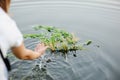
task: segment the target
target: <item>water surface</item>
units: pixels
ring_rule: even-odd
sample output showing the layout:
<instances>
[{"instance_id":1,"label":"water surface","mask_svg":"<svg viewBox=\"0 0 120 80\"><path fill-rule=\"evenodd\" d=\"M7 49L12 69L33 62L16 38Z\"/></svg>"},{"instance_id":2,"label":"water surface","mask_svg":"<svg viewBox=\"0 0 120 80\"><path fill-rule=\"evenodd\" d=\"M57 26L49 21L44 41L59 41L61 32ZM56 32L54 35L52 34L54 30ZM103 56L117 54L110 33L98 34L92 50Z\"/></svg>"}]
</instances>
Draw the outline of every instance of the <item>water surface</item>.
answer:
<instances>
[{"instance_id":1,"label":"water surface","mask_svg":"<svg viewBox=\"0 0 120 80\"><path fill-rule=\"evenodd\" d=\"M68 55L67 61L62 57L55 57L52 55L47 56L47 58L50 58L54 61L46 64L45 70L40 70L38 66L35 65L41 64L40 63L40 59L37 59L33 61L25 61L19 60L13 57L13 56L10 58L12 66L12 71L10 74L10 79L17 80L70 80L119 80L120 78L120 67L119 69L120 63L120 44L119 39L120 29L119 24L120 26L120 2L116 0L84 0L52 0L13 0L10 11L13 15L13 19L15 20L19 27L19 28L23 34L26 33L38 33L34 31L33 32L32 26L37 24L55 26L59 28L64 29L70 32L74 32L81 40L82 41L88 40L89 39L93 41L92 45L88 46L86 50L81 51L77 51L77 57L73 57L72 55ZM37 40L26 39L25 44L27 48L34 49L35 45L39 42ZM50 52L46 52L47 55ZM42 63L45 64L47 63Z\"/></svg>"}]
</instances>

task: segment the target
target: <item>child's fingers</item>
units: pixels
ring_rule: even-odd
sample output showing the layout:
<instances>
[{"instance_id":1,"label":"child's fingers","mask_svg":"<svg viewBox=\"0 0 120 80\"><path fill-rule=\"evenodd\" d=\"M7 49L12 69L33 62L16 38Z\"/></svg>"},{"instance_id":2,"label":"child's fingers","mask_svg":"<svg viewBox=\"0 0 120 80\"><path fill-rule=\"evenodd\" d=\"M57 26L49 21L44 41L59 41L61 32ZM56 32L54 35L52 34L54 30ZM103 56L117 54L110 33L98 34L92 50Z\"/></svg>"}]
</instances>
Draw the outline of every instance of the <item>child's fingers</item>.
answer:
<instances>
[{"instance_id":1,"label":"child's fingers","mask_svg":"<svg viewBox=\"0 0 120 80\"><path fill-rule=\"evenodd\" d=\"M40 43L36 45L38 46L35 47L35 51L38 51L39 47L40 49L41 44Z\"/></svg>"},{"instance_id":2,"label":"child's fingers","mask_svg":"<svg viewBox=\"0 0 120 80\"><path fill-rule=\"evenodd\" d=\"M48 47L49 49L49 46L45 46L44 43L41 43L37 44L37 45L35 49L35 51L39 52L42 51L44 52Z\"/></svg>"}]
</instances>

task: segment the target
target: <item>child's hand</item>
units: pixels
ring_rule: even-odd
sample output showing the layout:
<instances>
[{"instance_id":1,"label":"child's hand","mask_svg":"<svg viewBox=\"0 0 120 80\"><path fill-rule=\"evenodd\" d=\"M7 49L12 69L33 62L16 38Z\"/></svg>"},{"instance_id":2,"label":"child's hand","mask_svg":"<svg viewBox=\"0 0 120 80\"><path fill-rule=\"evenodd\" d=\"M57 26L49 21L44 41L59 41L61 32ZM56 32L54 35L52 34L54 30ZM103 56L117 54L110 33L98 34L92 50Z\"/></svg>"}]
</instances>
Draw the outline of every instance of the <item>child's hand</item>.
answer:
<instances>
[{"instance_id":1,"label":"child's hand","mask_svg":"<svg viewBox=\"0 0 120 80\"><path fill-rule=\"evenodd\" d=\"M42 56L43 54L48 47L49 46L46 46L42 43L40 43L36 46L35 51L41 54Z\"/></svg>"}]
</instances>

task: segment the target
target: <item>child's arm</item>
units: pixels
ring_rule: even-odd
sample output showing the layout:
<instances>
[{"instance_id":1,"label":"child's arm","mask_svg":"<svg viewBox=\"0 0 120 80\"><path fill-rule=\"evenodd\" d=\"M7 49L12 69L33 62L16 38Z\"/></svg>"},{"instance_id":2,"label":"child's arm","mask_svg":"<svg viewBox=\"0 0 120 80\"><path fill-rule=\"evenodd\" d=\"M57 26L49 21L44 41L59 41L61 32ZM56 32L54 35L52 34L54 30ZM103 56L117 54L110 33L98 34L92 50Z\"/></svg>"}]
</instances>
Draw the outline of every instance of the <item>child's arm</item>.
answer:
<instances>
[{"instance_id":1,"label":"child's arm","mask_svg":"<svg viewBox=\"0 0 120 80\"><path fill-rule=\"evenodd\" d=\"M24 43L23 43L18 47L16 47L12 48L12 51L15 56L20 59L25 60L30 60L38 58L43 54L48 47L48 46L43 45L45 44L38 44L36 48L35 47L35 51L33 51L29 49L25 48Z\"/></svg>"}]
</instances>

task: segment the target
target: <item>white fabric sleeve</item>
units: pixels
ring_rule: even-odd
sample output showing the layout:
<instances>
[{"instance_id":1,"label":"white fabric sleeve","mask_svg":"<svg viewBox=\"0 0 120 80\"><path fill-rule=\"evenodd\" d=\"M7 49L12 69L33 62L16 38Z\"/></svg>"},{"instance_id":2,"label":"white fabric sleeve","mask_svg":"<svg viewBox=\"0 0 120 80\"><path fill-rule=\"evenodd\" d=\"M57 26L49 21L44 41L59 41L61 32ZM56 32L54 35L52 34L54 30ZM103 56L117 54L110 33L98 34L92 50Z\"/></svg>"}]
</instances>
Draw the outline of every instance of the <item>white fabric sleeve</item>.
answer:
<instances>
[{"instance_id":1,"label":"white fabric sleeve","mask_svg":"<svg viewBox=\"0 0 120 80\"><path fill-rule=\"evenodd\" d=\"M0 37L1 35L0 40L0 46L4 54L5 57L6 54L8 49L12 48L13 47L17 47L21 45L23 41L23 37L21 33L16 25L16 23L10 18L5 18L5 21L4 18L2 23L0 23L0 25L3 27L0 27Z\"/></svg>"},{"instance_id":2,"label":"white fabric sleeve","mask_svg":"<svg viewBox=\"0 0 120 80\"><path fill-rule=\"evenodd\" d=\"M6 56L7 51L11 48L13 47L17 47L21 45L23 41L23 37L14 20L11 19L8 15L9 14L6 14L0 7L0 48L2 51L4 56Z\"/></svg>"},{"instance_id":3,"label":"white fabric sleeve","mask_svg":"<svg viewBox=\"0 0 120 80\"><path fill-rule=\"evenodd\" d=\"M17 47L21 45L23 41L23 37L16 24L12 19L11 26L8 27L11 27L8 29L10 30L6 32L6 36L8 36L7 42L8 41L10 47L12 48L13 47Z\"/></svg>"}]
</instances>

